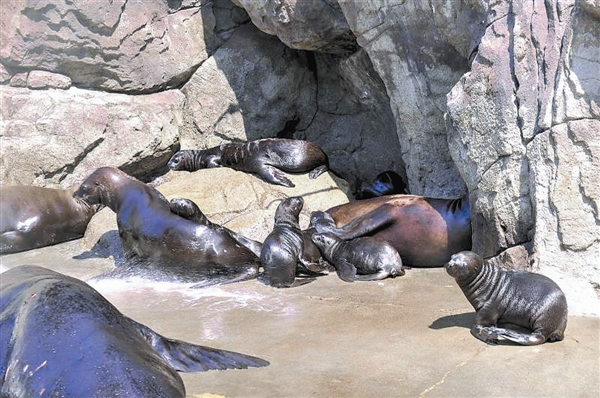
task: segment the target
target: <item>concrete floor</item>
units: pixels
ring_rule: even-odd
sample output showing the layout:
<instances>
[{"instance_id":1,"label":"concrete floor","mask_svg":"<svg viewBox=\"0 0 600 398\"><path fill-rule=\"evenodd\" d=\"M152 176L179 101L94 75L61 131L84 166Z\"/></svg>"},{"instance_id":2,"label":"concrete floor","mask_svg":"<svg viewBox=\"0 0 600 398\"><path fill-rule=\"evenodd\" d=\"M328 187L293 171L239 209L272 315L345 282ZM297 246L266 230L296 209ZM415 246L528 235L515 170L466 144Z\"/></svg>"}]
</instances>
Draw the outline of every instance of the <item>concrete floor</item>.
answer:
<instances>
[{"instance_id":1,"label":"concrete floor","mask_svg":"<svg viewBox=\"0 0 600 398\"><path fill-rule=\"evenodd\" d=\"M543 397L600 397L600 317L570 316L565 341L534 347L510 345L488 346L472 337L469 332L474 312L460 290L443 269L409 269L405 276L380 282L344 283L334 275L322 277L314 282L297 288L277 290L254 281L204 289L188 289L178 284L158 284L139 281L106 281L92 284L125 314L169 337L258 356L271 362L267 368L182 374L189 397L205 397L214 394L229 397L456 397L479 396ZM0 257L2 270L22 264L37 264L84 279L102 272L113 265L110 259L72 259L82 251L76 241L29 252Z\"/></svg>"}]
</instances>

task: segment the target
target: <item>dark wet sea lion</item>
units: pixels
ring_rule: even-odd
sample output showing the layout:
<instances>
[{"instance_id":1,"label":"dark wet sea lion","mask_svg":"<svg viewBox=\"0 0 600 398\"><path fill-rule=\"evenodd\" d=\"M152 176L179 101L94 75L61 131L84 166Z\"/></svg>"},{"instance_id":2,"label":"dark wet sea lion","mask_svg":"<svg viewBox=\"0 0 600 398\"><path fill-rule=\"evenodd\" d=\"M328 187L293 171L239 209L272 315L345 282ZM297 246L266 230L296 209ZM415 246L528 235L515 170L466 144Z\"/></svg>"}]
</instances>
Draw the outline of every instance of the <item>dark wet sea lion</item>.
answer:
<instances>
[{"instance_id":1,"label":"dark wet sea lion","mask_svg":"<svg viewBox=\"0 0 600 398\"><path fill-rule=\"evenodd\" d=\"M83 200L73 197L73 191L30 186L8 186L0 188L0 254L14 253L50 245L82 237L92 216L96 213L98 206L92 206Z\"/></svg>"},{"instance_id":2,"label":"dark wet sea lion","mask_svg":"<svg viewBox=\"0 0 600 398\"><path fill-rule=\"evenodd\" d=\"M119 233L125 256L125 263L104 276L121 277L135 275L155 279L176 280L186 282L202 282L197 286L204 286L220 283L229 283L249 279L256 277L260 263L259 258L249 249L241 245L224 229L191 221L171 212L169 203L158 191L121 171L115 168L106 167L95 170L82 184L75 195L91 203L98 203L108 206L116 213Z\"/></svg>"},{"instance_id":3,"label":"dark wet sea lion","mask_svg":"<svg viewBox=\"0 0 600 398\"><path fill-rule=\"evenodd\" d=\"M264 242L260 258L264 270L266 282L270 285L277 288L296 286L308 280L296 282L296 278L297 265L302 255L303 247L303 240L298 219L304 203L302 197L290 197L283 201L278 205L274 219L274 229L267 237Z\"/></svg>"},{"instance_id":4,"label":"dark wet sea lion","mask_svg":"<svg viewBox=\"0 0 600 398\"><path fill-rule=\"evenodd\" d=\"M347 282L381 280L388 277L401 276L405 274L400 256L394 247L385 240L374 237L361 237L345 241L328 232L321 234L314 234L312 238L327 260L334 265L340 278Z\"/></svg>"},{"instance_id":5,"label":"dark wet sea lion","mask_svg":"<svg viewBox=\"0 0 600 398\"><path fill-rule=\"evenodd\" d=\"M405 194L409 193L408 188L401 176L394 171L388 170L379 174L371 181L360 184L360 187L356 191L354 195L357 200L383 196L384 195Z\"/></svg>"},{"instance_id":6,"label":"dark wet sea lion","mask_svg":"<svg viewBox=\"0 0 600 398\"><path fill-rule=\"evenodd\" d=\"M328 158L318 145L308 141L278 138L268 138L242 143L229 143L204 150L182 150L174 154L168 162L168 167L173 170L181 170L194 171L205 168L226 167L241 171L257 174L261 179L274 184L294 188L294 184L281 172L298 173L308 172L311 179L316 178L328 169Z\"/></svg>"},{"instance_id":7,"label":"dark wet sea lion","mask_svg":"<svg viewBox=\"0 0 600 398\"><path fill-rule=\"evenodd\" d=\"M470 208L468 198L450 200L429 198L411 195L391 195L346 203L327 210L336 222L337 228L324 224L316 224L317 233L330 232L342 239L348 240L363 236L374 236L387 241L398 251L405 266L435 267L444 265L453 253L471 248L471 229Z\"/></svg>"},{"instance_id":8,"label":"dark wet sea lion","mask_svg":"<svg viewBox=\"0 0 600 398\"><path fill-rule=\"evenodd\" d=\"M262 248L262 244L246 237L218 224L212 223L204 214L196 203L189 199L181 198L175 198L170 200L169 204L172 212L182 217L197 223L208 226L216 230L220 229L229 234L235 241L251 250L259 258Z\"/></svg>"},{"instance_id":9,"label":"dark wet sea lion","mask_svg":"<svg viewBox=\"0 0 600 398\"><path fill-rule=\"evenodd\" d=\"M99 293L84 282L38 266L20 266L1 274L0 310L2 325L0 336L0 396L5 397L169 397L185 397L184 385L177 371L189 372L216 369L259 367L268 365L267 361L238 353L206 347L163 337L145 326L123 315Z\"/></svg>"},{"instance_id":10,"label":"dark wet sea lion","mask_svg":"<svg viewBox=\"0 0 600 398\"><path fill-rule=\"evenodd\" d=\"M470 251L463 251L452 256L446 267L448 274L454 278L476 312L475 324L471 327L471 333L477 338L489 344L497 344L499 337L524 345L536 345L544 343L563 340L567 322L568 311L566 297L558 285L546 276L530 272L507 270L484 262L480 256ZM527 332L516 330L523 327Z\"/></svg>"}]
</instances>

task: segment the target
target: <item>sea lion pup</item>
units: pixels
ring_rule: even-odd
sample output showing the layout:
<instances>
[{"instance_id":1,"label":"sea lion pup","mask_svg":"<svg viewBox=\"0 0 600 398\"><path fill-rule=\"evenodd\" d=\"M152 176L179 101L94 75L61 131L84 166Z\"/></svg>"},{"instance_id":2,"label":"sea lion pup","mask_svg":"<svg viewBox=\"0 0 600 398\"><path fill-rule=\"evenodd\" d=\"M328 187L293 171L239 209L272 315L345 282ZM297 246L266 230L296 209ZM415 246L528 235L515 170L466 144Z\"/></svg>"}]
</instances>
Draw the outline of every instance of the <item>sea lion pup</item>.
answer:
<instances>
[{"instance_id":1,"label":"sea lion pup","mask_svg":"<svg viewBox=\"0 0 600 398\"><path fill-rule=\"evenodd\" d=\"M463 251L452 256L446 267L448 274L454 278L476 312L475 324L471 327L471 333L477 338L489 344L498 344L499 337L524 345L536 345L544 343L563 340L567 321L568 310L565 295L555 282L543 275L529 272L508 270L483 262L481 256L469 251ZM532 331L528 333L513 330L515 326Z\"/></svg>"},{"instance_id":2,"label":"sea lion pup","mask_svg":"<svg viewBox=\"0 0 600 398\"><path fill-rule=\"evenodd\" d=\"M408 187L400 175L390 169L377 175L372 181L361 183L359 189L357 189L354 195L356 199L360 200L365 199L387 195L400 194L409 194Z\"/></svg>"},{"instance_id":3,"label":"sea lion pup","mask_svg":"<svg viewBox=\"0 0 600 398\"><path fill-rule=\"evenodd\" d=\"M194 222L208 226L216 230L221 229L227 233L236 241L241 245L246 247L252 251L259 258L262 250L262 245L261 243L245 237L221 225L213 223L207 218L196 203L189 199L181 198L175 198L170 200L169 204L172 212L182 217Z\"/></svg>"},{"instance_id":4,"label":"sea lion pup","mask_svg":"<svg viewBox=\"0 0 600 398\"><path fill-rule=\"evenodd\" d=\"M23 265L2 273L2 289L0 293L0 312L2 316L2 332L0 336L0 396L5 397L31 397L44 396L79 397L185 397L185 390L183 382L177 371L186 372L233 369L268 366L268 362L255 357L166 338L147 327L125 316L92 287L82 281L41 267Z\"/></svg>"},{"instance_id":5,"label":"sea lion pup","mask_svg":"<svg viewBox=\"0 0 600 398\"><path fill-rule=\"evenodd\" d=\"M345 241L329 233L313 234L312 239L328 261L334 265L340 278L347 282L381 280L388 277L401 276L405 274L400 256L394 247L384 240L373 237L361 237Z\"/></svg>"},{"instance_id":6,"label":"sea lion pup","mask_svg":"<svg viewBox=\"0 0 600 398\"><path fill-rule=\"evenodd\" d=\"M173 170L181 170L194 171L205 168L228 167L237 170L256 174L263 180L273 184L289 187L296 186L281 172L298 173L310 172L309 177L314 180L328 169L328 158L318 145L308 141L278 138L269 138L241 143L228 143L204 150L181 150L174 154L168 162L168 167Z\"/></svg>"},{"instance_id":7,"label":"sea lion pup","mask_svg":"<svg viewBox=\"0 0 600 398\"><path fill-rule=\"evenodd\" d=\"M264 271L263 281L273 287L294 287L314 280L309 278L302 280L296 280L297 265L302 254L303 248L303 242L302 233L299 226L299 214L303 207L304 202L301 197L290 197L281 202L277 207L274 219L274 229L267 237L264 242L260 258Z\"/></svg>"},{"instance_id":8,"label":"sea lion pup","mask_svg":"<svg viewBox=\"0 0 600 398\"><path fill-rule=\"evenodd\" d=\"M245 280L257 277L260 260L252 251L241 245L226 231L222 228L191 221L172 213L168 201L155 189L115 168L105 167L95 170L81 185L74 195L94 204L98 203L108 206L116 213L119 233L125 257L124 264L104 275L112 277L138 276L161 280L175 280L183 282L200 282L197 287Z\"/></svg>"},{"instance_id":9,"label":"sea lion pup","mask_svg":"<svg viewBox=\"0 0 600 398\"><path fill-rule=\"evenodd\" d=\"M326 211L333 217L337 226L332 226L326 223L317 223L315 226L318 233L328 232L344 240L348 240L364 236L375 236L388 242L397 250L405 266L430 267L443 266L453 253L471 249L471 228L470 207L468 197L450 200L430 198L412 195L391 195L363 200L359 200L334 207Z\"/></svg>"},{"instance_id":10,"label":"sea lion pup","mask_svg":"<svg viewBox=\"0 0 600 398\"><path fill-rule=\"evenodd\" d=\"M73 190L55 189L32 186L9 186L0 188L0 254L15 253L80 238L83 236L91 218L100 206L93 206L78 198L73 198Z\"/></svg>"}]
</instances>

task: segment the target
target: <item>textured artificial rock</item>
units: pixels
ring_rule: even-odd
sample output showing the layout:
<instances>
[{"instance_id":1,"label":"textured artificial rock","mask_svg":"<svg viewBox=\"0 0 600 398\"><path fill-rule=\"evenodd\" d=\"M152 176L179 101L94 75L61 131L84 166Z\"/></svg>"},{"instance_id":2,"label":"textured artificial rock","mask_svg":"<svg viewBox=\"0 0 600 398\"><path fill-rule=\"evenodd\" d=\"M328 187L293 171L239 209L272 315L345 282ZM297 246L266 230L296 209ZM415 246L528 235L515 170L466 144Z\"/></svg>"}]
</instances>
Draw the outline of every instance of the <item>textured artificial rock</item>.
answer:
<instances>
[{"instance_id":1,"label":"textured artificial rock","mask_svg":"<svg viewBox=\"0 0 600 398\"><path fill-rule=\"evenodd\" d=\"M195 73L182 89L187 99L190 124L189 128L182 138L182 149L220 145L224 140L243 141L276 136L291 121L297 122L299 128L306 128L316 112L315 93L316 89L313 73L309 70L306 52L289 49L276 38L263 33L250 24L237 29L228 42L221 46Z\"/></svg>"},{"instance_id":2,"label":"textured artificial rock","mask_svg":"<svg viewBox=\"0 0 600 398\"><path fill-rule=\"evenodd\" d=\"M411 192L428 196L447 197L458 197L465 193L465 186L448 152L444 115L446 108L446 94L468 69L467 58L477 36L478 12L455 2L446 1L432 7L439 2L408 2L396 4L368 0L340 1L340 6L361 47L366 50L376 71L384 82L396 122L398 136ZM459 19L472 23L467 32L474 29L475 33L465 34L464 23L457 23Z\"/></svg>"},{"instance_id":3,"label":"textured artificial rock","mask_svg":"<svg viewBox=\"0 0 600 398\"><path fill-rule=\"evenodd\" d=\"M305 201L300 217L300 226L304 229L308 227L311 212L330 208L348 202L348 184L344 181L333 177L328 173L323 174L316 179L310 179L307 174L287 176L297 187L289 188L269 184L250 174L227 168L203 169L192 173L172 171L152 183L167 199L178 198L187 198L196 202L204 214L213 222L220 224L249 238L262 242L272 230L275 211L279 203L287 197L302 196ZM82 247L104 257L112 256L118 264L122 259L122 251L117 230L115 213L108 208L102 210L91 219L82 242Z\"/></svg>"},{"instance_id":4,"label":"textured artificial rock","mask_svg":"<svg viewBox=\"0 0 600 398\"><path fill-rule=\"evenodd\" d=\"M0 185L35 185L42 186L59 185L66 188L77 184L98 167L105 166L120 167L131 174L142 177L165 165L178 143L179 131L183 118L184 97L179 91L174 90L143 96L104 93L73 88L66 90L31 90L4 86L1 105L2 119L0 135L0 146L1 164Z\"/></svg>"},{"instance_id":5,"label":"textured artificial rock","mask_svg":"<svg viewBox=\"0 0 600 398\"><path fill-rule=\"evenodd\" d=\"M349 57L341 57L323 54L315 54L317 70L317 112L310 126L306 130L295 132L295 137L318 143L328 155L331 168L337 171L354 188L364 181L371 181L379 173L388 170L392 170L405 177L404 165L400 156L401 148L397 138L395 121L383 83L375 71L365 51L360 50Z\"/></svg>"},{"instance_id":6,"label":"textured artificial rock","mask_svg":"<svg viewBox=\"0 0 600 398\"><path fill-rule=\"evenodd\" d=\"M62 89L68 89L71 85L71 79L67 76L59 74L43 71L32 71L28 74L27 81L27 87L31 89L47 89L51 88Z\"/></svg>"},{"instance_id":7,"label":"textured artificial rock","mask_svg":"<svg viewBox=\"0 0 600 398\"><path fill-rule=\"evenodd\" d=\"M357 48L356 39L349 26L336 0L277 0L271 1L237 0L236 3L245 9L253 22L261 31L277 37L290 48L343 55L353 53Z\"/></svg>"},{"instance_id":8,"label":"textured artificial rock","mask_svg":"<svg viewBox=\"0 0 600 398\"><path fill-rule=\"evenodd\" d=\"M184 82L207 57L209 50L219 42L214 34L215 20L210 2L201 5L199 1L186 2L178 7L171 7L175 2L154 2L118 0L107 2L94 2L93 6L87 2L42 0L34 2L8 1L0 2L1 34L0 60L8 69L15 68L28 70L41 69L69 76L75 86L111 91L150 92L175 87Z\"/></svg>"}]
</instances>

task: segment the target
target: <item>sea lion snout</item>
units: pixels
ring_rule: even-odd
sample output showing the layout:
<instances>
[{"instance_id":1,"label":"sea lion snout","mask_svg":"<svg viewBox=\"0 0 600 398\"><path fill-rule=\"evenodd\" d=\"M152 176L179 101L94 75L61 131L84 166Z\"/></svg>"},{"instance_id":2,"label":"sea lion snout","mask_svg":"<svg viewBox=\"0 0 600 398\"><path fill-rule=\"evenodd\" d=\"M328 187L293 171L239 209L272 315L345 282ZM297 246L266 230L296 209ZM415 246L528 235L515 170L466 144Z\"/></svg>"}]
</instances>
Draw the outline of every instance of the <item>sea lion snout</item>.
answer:
<instances>
[{"instance_id":1,"label":"sea lion snout","mask_svg":"<svg viewBox=\"0 0 600 398\"><path fill-rule=\"evenodd\" d=\"M182 169L183 165L182 161L184 157L184 153L182 151L178 151L180 152L175 153L170 159L167 164L168 168L176 171Z\"/></svg>"},{"instance_id":2,"label":"sea lion snout","mask_svg":"<svg viewBox=\"0 0 600 398\"><path fill-rule=\"evenodd\" d=\"M455 278L466 275L469 271L469 267L465 257L464 252L460 252L452 255L450 260L445 265L446 270L449 275Z\"/></svg>"}]
</instances>

